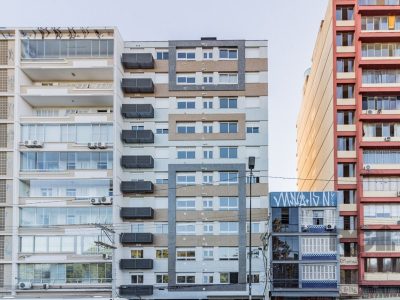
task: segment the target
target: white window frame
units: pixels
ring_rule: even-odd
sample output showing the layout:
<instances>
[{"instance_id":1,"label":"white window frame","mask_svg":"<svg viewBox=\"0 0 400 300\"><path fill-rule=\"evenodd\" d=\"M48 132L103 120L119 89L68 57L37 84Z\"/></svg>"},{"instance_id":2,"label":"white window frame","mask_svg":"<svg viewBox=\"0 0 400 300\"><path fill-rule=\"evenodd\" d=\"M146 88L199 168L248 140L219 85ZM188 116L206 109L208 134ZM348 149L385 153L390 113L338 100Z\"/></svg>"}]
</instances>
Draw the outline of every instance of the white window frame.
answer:
<instances>
[{"instance_id":1,"label":"white window frame","mask_svg":"<svg viewBox=\"0 0 400 300\"><path fill-rule=\"evenodd\" d=\"M236 73L219 73L218 76L218 84L238 84L238 74ZM226 78L229 80L222 80L222 78Z\"/></svg>"},{"instance_id":2,"label":"white window frame","mask_svg":"<svg viewBox=\"0 0 400 300\"><path fill-rule=\"evenodd\" d=\"M189 223L177 222L176 225L176 235L194 235L196 232L196 223L194 222ZM178 228L181 228L182 230L183 231L178 231ZM189 229L194 229L192 230L187 230Z\"/></svg>"},{"instance_id":3,"label":"white window frame","mask_svg":"<svg viewBox=\"0 0 400 300\"><path fill-rule=\"evenodd\" d=\"M181 49L176 51L176 60L196 60L196 49L184 49L186 50ZM192 57L192 54L194 54L194 57ZM180 56L186 56L184 57L178 57Z\"/></svg>"}]
</instances>

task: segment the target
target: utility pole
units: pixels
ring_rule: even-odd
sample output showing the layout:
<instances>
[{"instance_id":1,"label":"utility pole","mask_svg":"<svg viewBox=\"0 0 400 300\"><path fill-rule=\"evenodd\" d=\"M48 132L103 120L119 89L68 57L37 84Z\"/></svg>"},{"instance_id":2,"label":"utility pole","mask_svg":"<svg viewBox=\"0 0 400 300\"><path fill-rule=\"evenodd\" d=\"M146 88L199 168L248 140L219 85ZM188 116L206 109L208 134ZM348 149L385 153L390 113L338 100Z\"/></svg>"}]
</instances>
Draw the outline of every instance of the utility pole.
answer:
<instances>
[{"instance_id":1,"label":"utility pole","mask_svg":"<svg viewBox=\"0 0 400 300\"><path fill-rule=\"evenodd\" d=\"M270 218L270 213L268 213L267 222L267 228L266 232L262 234L260 238L262 242L263 248L263 253L262 251L263 256L265 272L265 282L264 295L265 295L267 291L268 293L267 299L269 299L270 283L270 270L268 258L269 256L269 249L271 233L270 230L270 222L269 224Z\"/></svg>"},{"instance_id":2,"label":"utility pole","mask_svg":"<svg viewBox=\"0 0 400 300\"><path fill-rule=\"evenodd\" d=\"M254 158L253 156L248 158L248 166L250 170L250 177L249 198L249 300L253 299L252 298L252 186L253 174L253 170L255 166L255 156Z\"/></svg>"}]
</instances>

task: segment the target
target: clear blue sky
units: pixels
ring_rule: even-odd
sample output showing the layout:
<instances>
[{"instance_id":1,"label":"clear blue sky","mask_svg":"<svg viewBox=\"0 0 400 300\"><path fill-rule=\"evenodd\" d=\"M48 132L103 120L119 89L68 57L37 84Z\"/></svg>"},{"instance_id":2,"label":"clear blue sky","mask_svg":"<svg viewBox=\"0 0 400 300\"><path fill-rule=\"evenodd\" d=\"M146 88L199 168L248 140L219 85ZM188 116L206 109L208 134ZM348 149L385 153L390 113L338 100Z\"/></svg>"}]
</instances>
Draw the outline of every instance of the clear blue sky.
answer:
<instances>
[{"instance_id":1,"label":"clear blue sky","mask_svg":"<svg viewBox=\"0 0 400 300\"><path fill-rule=\"evenodd\" d=\"M180 39L198 39L202 36L215 36L219 39L269 39L269 112L270 176L296 177L296 119L302 95L303 73L310 65L310 61L320 22L324 16L328 0L202 0L198 1L168 0L14 0L2 2L1 26L9 27L36 26L75 26L117 26L125 40L157 40ZM296 180L270 179L270 191L289 190L296 190Z\"/></svg>"}]
</instances>

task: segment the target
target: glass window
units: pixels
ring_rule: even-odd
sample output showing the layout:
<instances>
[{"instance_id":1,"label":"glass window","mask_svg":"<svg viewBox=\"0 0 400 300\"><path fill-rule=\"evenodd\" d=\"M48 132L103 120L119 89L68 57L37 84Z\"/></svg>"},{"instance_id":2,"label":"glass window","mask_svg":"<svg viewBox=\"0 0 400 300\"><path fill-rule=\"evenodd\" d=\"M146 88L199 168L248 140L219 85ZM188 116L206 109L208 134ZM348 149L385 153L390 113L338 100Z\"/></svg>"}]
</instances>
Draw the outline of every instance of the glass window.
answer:
<instances>
[{"instance_id":1,"label":"glass window","mask_svg":"<svg viewBox=\"0 0 400 300\"><path fill-rule=\"evenodd\" d=\"M231 158L229 159L237 158L238 156L238 148L236 147L220 147L220 158Z\"/></svg>"},{"instance_id":2,"label":"glass window","mask_svg":"<svg viewBox=\"0 0 400 300\"><path fill-rule=\"evenodd\" d=\"M238 122L220 122L220 133L238 133Z\"/></svg>"}]
</instances>

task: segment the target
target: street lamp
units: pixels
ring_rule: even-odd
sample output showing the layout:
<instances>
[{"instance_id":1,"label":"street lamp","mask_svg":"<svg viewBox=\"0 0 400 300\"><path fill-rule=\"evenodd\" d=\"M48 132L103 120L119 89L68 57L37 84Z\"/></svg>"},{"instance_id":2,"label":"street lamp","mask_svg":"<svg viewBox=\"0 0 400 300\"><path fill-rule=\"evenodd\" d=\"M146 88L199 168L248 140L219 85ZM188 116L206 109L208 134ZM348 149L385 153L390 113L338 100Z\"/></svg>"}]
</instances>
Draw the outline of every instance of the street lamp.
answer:
<instances>
[{"instance_id":1,"label":"street lamp","mask_svg":"<svg viewBox=\"0 0 400 300\"><path fill-rule=\"evenodd\" d=\"M252 205L251 207L252 190L253 170L255 166L255 157L252 156L248 158L248 167L250 171L250 176L249 197L249 299L251 300L252 298Z\"/></svg>"}]
</instances>

